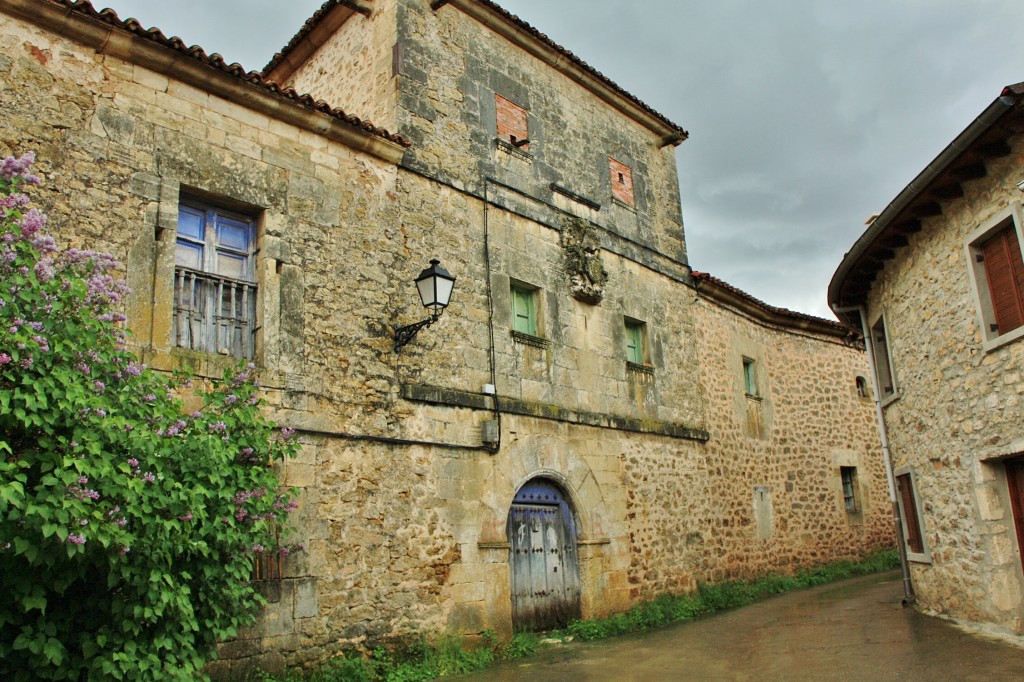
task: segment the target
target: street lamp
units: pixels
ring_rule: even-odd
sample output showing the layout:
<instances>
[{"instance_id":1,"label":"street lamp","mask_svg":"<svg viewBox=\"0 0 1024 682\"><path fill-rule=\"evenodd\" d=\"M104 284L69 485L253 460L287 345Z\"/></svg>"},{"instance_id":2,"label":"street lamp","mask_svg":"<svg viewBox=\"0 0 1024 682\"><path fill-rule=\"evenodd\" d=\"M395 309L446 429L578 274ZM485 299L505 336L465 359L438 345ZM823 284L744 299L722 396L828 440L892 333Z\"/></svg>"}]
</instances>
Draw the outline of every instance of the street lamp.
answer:
<instances>
[{"instance_id":1,"label":"street lamp","mask_svg":"<svg viewBox=\"0 0 1024 682\"><path fill-rule=\"evenodd\" d=\"M422 304L430 313L430 317L417 323L400 327L395 326L395 352L399 353L403 347L409 343L422 328L429 326L438 320L449 302L456 279L448 271L441 267L439 259L432 259L428 268L423 270L415 281Z\"/></svg>"}]
</instances>

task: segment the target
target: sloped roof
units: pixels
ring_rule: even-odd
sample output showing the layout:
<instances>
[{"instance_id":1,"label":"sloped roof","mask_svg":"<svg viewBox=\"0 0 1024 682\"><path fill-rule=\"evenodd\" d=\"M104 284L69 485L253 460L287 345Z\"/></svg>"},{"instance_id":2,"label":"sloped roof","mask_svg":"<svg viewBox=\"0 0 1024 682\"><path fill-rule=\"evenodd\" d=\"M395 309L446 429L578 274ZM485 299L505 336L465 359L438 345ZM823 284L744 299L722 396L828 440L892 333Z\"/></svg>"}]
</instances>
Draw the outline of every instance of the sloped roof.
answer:
<instances>
[{"instance_id":1,"label":"sloped roof","mask_svg":"<svg viewBox=\"0 0 1024 682\"><path fill-rule=\"evenodd\" d=\"M27 3L23 0L20 5L48 4L63 7L68 16L84 17L133 34L150 43L175 52L199 64L211 68L274 96L310 110L319 112L346 123L364 132L406 147L412 144L400 135L375 126L371 122L315 98L308 94L301 94L291 88L285 88L265 79L260 72L246 70L238 63L229 63L218 53L208 54L198 45L188 46L178 37L168 37L158 28L145 28L138 20L131 18L122 20L113 9L96 10L89 0L33 0Z\"/></svg>"},{"instance_id":2,"label":"sloped roof","mask_svg":"<svg viewBox=\"0 0 1024 682\"><path fill-rule=\"evenodd\" d=\"M896 250L908 245L908 237L922 229L922 219L943 214L942 203L964 195L963 183L986 176L986 160L1005 156L1011 152L1005 141L1010 134L1024 124L1024 82L1004 87L997 98L888 204L881 214L872 221L843 258L828 287L828 302L836 313L854 328L860 328L858 315L845 313L841 309L863 304L876 276L895 255Z\"/></svg>"},{"instance_id":3,"label":"sloped roof","mask_svg":"<svg viewBox=\"0 0 1024 682\"><path fill-rule=\"evenodd\" d=\"M699 291L704 292L719 301L740 309L765 323L787 328L814 332L853 341L853 337L845 326L839 322L783 308L770 305L714 276L704 272L692 271L691 275Z\"/></svg>"},{"instance_id":4,"label":"sloped roof","mask_svg":"<svg viewBox=\"0 0 1024 682\"><path fill-rule=\"evenodd\" d=\"M465 0L465 2L479 6L510 25L522 31L546 46L571 63L670 129L679 138L677 143L687 138L689 134L681 127L621 87L573 53L552 40L548 36L491 0ZM270 62L263 68L262 74L267 75L284 62L292 51L338 6L350 7L356 11L363 11L355 0L327 0L305 23L282 50L274 55ZM435 10L446 4L462 4L446 1L432 0L431 5Z\"/></svg>"}]
</instances>

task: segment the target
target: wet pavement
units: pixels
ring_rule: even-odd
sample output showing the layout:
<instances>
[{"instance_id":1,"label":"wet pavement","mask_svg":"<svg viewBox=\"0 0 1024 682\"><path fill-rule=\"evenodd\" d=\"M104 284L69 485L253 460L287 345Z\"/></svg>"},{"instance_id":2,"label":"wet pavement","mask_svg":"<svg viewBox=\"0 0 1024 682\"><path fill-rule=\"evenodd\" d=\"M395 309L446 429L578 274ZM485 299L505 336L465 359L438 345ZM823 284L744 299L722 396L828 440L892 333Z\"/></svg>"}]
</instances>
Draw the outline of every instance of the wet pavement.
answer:
<instances>
[{"instance_id":1,"label":"wet pavement","mask_svg":"<svg viewBox=\"0 0 1024 682\"><path fill-rule=\"evenodd\" d=\"M1024 680L1024 647L966 632L951 624L901 606L902 590L898 573L885 573L840 582L774 597L743 608L641 634L588 643L572 643L546 650L534 657L497 666L480 673L450 678L459 682L507 682L525 680L541 682L576 682L690 680L898 680L902 681L969 680Z\"/></svg>"}]
</instances>

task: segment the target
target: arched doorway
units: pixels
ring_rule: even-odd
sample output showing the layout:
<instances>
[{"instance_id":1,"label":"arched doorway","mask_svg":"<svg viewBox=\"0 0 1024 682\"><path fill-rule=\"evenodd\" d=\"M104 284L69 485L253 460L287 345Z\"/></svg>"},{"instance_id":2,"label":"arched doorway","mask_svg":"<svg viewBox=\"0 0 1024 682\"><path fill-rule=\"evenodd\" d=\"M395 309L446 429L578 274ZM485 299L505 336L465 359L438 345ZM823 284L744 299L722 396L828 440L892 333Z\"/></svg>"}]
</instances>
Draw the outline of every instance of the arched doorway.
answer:
<instances>
[{"instance_id":1,"label":"arched doorway","mask_svg":"<svg viewBox=\"0 0 1024 682\"><path fill-rule=\"evenodd\" d=\"M511 546L510 563L513 630L518 631L544 630L563 626L580 617L580 584L576 527L572 512L565 495L554 482L544 479L535 479L528 482L516 493L508 516L507 533Z\"/></svg>"}]
</instances>

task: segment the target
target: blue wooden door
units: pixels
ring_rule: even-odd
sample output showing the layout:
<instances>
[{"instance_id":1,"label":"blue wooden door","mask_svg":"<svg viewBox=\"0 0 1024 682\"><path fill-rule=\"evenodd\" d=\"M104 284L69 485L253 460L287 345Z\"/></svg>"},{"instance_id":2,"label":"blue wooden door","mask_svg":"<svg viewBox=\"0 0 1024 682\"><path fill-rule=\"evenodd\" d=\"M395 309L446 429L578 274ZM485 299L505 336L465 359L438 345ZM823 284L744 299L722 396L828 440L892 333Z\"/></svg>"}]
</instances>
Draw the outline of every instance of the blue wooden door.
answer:
<instances>
[{"instance_id":1,"label":"blue wooden door","mask_svg":"<svg viewBox=\"0 0 1024 682\"><path fill-rule=\"evenodd\" d=\"M563 494L553 483L543 480L527 482L515 496L509 515L507 531L511 546L510 564L513 625L515 631L544 630L563 626L580 617L580 586L576 530L571 510Z\"/></svg>"}]
</instances>

